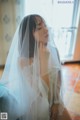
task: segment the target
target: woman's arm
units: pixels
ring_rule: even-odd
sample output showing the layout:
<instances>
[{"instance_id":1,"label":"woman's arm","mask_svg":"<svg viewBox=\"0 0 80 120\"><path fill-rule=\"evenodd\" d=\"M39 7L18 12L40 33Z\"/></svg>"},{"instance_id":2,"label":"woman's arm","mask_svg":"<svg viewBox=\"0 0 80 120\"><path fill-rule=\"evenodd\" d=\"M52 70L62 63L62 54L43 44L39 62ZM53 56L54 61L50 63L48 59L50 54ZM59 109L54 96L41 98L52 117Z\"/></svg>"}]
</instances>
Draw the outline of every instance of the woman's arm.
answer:
<instances>
[{"instance_id":1,"label":"woman's arm","mask_svg":"<svg viewBox=\"0 0 80 120\"><path fill-rule=\"evenodd\" d=\"M60 104L64 105L63 104L60 98L61 87L62 81L62 80L61 65L59 55L57 48L53 47L52 49L51 47L51 67L53 67L52 70L53 68L52 73L52 81L51 79L52 83L52 89L51 87L52 90L51 91L53 92L51 98L52 96L52 99L51 104L52 102L51 107L51 118L53 119L54 117L54 120L56 120L59 113L59 108Z\"/></svg>"}]
</instances>

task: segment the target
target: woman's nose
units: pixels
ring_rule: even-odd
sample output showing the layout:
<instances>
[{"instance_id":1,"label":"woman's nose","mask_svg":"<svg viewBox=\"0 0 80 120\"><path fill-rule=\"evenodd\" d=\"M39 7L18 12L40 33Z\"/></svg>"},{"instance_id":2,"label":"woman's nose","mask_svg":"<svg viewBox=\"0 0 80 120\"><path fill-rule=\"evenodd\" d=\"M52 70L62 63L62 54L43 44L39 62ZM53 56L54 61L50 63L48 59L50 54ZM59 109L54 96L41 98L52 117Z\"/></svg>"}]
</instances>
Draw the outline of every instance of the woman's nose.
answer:
<instances>
[{"instance_id":1,"label":"woman's nose","mask_svg":"<svg viewBox=\"0 0 80 120\"><path fill-rule=\"evenodd\" d=\"M45 25L44 27L44 30L47 34L48 30L48 29Z\"/></svg>"}]
</instances>

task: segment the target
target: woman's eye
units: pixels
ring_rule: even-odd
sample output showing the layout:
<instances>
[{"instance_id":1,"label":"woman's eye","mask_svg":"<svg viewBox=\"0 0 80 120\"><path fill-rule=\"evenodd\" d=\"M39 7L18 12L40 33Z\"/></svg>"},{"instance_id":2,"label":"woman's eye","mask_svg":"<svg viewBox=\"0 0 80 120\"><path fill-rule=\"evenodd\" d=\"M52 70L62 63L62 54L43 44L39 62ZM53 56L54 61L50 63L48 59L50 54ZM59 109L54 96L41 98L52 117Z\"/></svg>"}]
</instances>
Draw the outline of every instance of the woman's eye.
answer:
<instances>
[{"instance_id":1,"label":"woman's eye","mask_svg":"<svg viewBox=\"0 0 80 120\"><path fill-rule=\"evenodd\" d=\"M38 30L42 29L42 27L39 27Z\"/></svg>"},{"instance_id":2,"label":"woman's eye","mask_svg":"<svg viewBox=\"0 0 80 120\"><path fill-rule=\"evenodd\" d=\"M36 30L41 30L43 28L41 27L37 27Z\"/></svg>"}]
</instances>

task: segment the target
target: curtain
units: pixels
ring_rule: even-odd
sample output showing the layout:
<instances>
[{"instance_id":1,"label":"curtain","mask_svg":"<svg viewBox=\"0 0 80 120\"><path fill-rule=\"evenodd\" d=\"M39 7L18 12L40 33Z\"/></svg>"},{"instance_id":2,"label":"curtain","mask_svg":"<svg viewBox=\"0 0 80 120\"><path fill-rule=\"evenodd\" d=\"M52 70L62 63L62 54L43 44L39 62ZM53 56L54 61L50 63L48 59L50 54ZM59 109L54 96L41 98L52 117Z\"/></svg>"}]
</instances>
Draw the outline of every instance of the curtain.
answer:
<instances>
[{"instance_id":1,"label":"curtain","mask_svg":"<svg viewBox=\"0 0 80 120\"><path fill-rule=\"evenodd\" d=\"M0 0L0 65L4 65L5 64L8 53L12 40L13 37L16 29L21 20L23 16L24 6L24 0Z\"/></svg>"}]
</instances>

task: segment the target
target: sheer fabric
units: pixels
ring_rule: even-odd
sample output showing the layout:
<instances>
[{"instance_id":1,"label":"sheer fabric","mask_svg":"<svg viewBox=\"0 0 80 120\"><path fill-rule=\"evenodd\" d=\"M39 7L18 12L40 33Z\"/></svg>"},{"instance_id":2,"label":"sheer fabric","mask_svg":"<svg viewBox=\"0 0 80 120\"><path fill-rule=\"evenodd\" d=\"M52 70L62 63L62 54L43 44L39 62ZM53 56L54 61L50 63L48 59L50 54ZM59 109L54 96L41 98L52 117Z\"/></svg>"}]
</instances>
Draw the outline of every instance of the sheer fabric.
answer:
<instances>
[{"instance_id":1,"label":"sheer fabric","mask_svg":"<svg viewBox=\"0 0 80 120\"><path fill-rule=\"evenodd\" d=\"M49 120L50 118L50 109L53 104L60 104L59 110L59 114L61 114L63 109L62 97L62 90L61 71L61 67L58 53L57 48L56 49L54 42L53 45L50 45L50 41L52 41L53 37L51 34L51 32L46 25L45 21L40 16L36 15L29 15L23 19L16 32L13 39L9 53L7 59L4 71L2 77L0 81L0 90L3 89L0 92L0 98L3 97L4 99L6 89L7 89L7 93L11 95L7 96L8 98L9 103L7 112L10 120L14 120L18 118L21 118L21 120ZM47 45L46 42L42 46L41 36L35 31L39 31L40 28L36 28L38 23L37 19L38 17L40 21L41 19L42 25L43 27L48 29L48 34L44 35L47 40ZM10 113L14 110L15 108L15 112ZM34 38L36 32L37 39L35 36ZM2 108L4 109L4 105ZM12 97L13 99L10 98ZM4 111L7 109L3 110Z\"/></svg>"}]
</instances>

